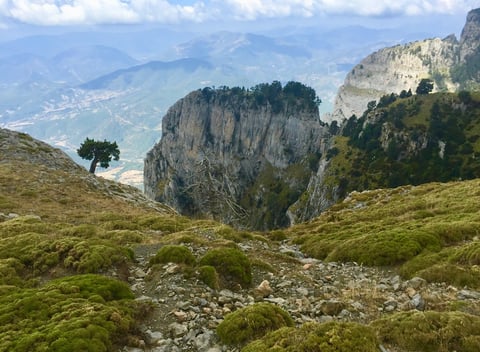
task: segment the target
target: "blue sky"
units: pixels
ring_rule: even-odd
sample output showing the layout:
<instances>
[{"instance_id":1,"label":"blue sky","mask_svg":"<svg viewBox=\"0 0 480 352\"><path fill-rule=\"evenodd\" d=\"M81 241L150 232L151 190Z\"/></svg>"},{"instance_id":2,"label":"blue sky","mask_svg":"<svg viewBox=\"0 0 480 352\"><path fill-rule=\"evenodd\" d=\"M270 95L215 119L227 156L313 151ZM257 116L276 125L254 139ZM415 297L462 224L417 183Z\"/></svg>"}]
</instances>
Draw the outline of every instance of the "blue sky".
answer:
<instances>
[{"instance_id":1,"label":"blue sky","mask_svg":"<svg viewBox=\"0 0 480 352\"><path fill-rule=\"evenodd\" d=\"M220 0L112 0L0 0L0 28L7 29L11 23L47 26L68 26L114 24L144 24L148 23L159 24L212 23L216 21L257 21L281 19L301 19L324 18L334 16L350 16L366 18L390 18L447 15L464 15L471 9L480 7L480 0L347 0Z\"/></svg>"}]
</instances>

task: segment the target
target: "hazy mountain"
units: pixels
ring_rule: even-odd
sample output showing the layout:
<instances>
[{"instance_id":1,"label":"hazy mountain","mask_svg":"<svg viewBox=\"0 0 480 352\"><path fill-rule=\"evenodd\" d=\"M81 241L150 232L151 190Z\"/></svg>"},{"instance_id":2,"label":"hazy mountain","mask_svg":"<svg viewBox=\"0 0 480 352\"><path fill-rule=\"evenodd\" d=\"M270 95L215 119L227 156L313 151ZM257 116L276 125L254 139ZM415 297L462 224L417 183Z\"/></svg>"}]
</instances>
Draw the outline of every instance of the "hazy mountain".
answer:
<instances>
[{"instance_id":1,"label":"hazy mountain","mask_svg":"<svg viewBox=\"0 0 480 352\"><path fill-rule=\"evenodd\" d=\"M96 45L97 46L87 46L75 47L62 52L53 57L50 61L51 65L58 69L65 76L70 76L80 82L85 82L93 79L99 76L117 69L131 67L139 62L125 53L117 49L109 47Z\"/></svg>"}]
</instances>

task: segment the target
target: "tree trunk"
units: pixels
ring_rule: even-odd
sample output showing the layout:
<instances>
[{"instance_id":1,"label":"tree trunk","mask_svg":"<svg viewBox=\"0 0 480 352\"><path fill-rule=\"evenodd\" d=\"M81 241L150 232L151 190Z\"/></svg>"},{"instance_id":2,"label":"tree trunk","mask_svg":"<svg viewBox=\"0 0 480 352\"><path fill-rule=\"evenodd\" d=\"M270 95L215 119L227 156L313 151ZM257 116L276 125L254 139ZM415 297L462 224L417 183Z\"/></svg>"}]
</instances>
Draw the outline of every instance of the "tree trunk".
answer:
<instances>
[{"instance_id":1,"label":"tree trunk","mask_svg":"<svg viewBox=\"0 0 480 352\"><path fill-rule=\"evenodd\" d=\"M99 160L96 158L94 158L91 163L90 167L89 172L94 174Z\"/></svg>"}]
</instances>

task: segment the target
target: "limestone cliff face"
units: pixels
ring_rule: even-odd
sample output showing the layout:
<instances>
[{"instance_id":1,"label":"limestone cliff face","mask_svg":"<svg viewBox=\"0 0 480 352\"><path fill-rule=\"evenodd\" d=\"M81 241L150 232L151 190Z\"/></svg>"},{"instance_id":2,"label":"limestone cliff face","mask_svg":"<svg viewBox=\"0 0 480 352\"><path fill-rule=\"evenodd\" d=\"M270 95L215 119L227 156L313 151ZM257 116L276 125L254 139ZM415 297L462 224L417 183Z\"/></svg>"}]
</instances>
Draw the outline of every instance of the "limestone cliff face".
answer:
<instances>
[{"instance_id":1,"label":"limestone cliff face","mask_svg":"<svg viewBox=\"0 0 480 352\"><path fill-rule=\"evenodd\" d=\"M275 98L238 90L223 89L219 90L205 89L192 92L170 108L162 122L163 135L159 143L147 154L144 170L145 193L152 198L167 203L184 214L213 218L232 224L262 229L288 225L287 209L305 191L311 176L316 172L319 160L329 135L327 129L320 123L317 106L306 103L300 97L288 96L280 91Z\"/></svg>"},{"instance_id":2,"label":"limestone cliff face","mask_svg":"<svg viewBox=\"0 0 480 352\"><path fill-rule=\"evenodd\" d=\"M367 57L354 67L347 76L344 84L338 91L333 112L334 118L341 121L353 115L361 116L370 101L376 101L383 95L394 93L398 94L403 90L414 92L421 79L430 78L435 81L434 91L444 90L455 91L456 87L450 76L450 68L458 61L457 54L460 45L454 37L449 37L443 40L436 38L383 49L376 52Z\"/></svg>"},{"instance_id":3,"label":"limestone cliff face","mask_svg":"<svg viewBox=\"0 0 480 352\"><path fill-rule=\"evenodd\" d=\"M349 118L353 115L361 116L370 101L377 101L381 96L393 93L398 94L403 90L407 91L410 89L414 93L421 79L428 78L434 80L434 91L445 91L454 92L459 89L476 87L470 84L466 85L465 80L480 81L480 77L474 75L478 72L472 73L472 69L479 70L475 63L480 57L479 51L480 37L480 8L469 13L459 42L453 35L443 39L436 38L383 49L371 54L354 67L347 76L336 97L332 116L327 118L342 121ZM465 68L466 63L471 65Z\"/></svg>"},{"instance_id":4,"label":"limestone cliff face","mask_svg":"<svg viewBox=\"0 0 480 352\"><path fill-rule=\"evenodd\" d=\"M467 61L469 57L476 53L480 45L480 8L470 11L467 17L466 25L463 28L460 40L460 61L463 62Z\"/></svg>"}]
</instances>

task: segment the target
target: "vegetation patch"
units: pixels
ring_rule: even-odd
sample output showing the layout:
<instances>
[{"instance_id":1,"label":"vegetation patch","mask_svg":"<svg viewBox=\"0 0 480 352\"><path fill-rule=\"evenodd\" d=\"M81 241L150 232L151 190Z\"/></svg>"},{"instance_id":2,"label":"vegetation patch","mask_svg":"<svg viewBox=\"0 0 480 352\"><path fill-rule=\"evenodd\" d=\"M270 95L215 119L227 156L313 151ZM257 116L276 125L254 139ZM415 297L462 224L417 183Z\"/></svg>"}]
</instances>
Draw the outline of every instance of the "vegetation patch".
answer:
<instances>
[{"instance_id":1,"label":"vegetation patch","mask_svg":"<svg viewBox=\"0 0 480 352\"><path fill-rule=\"evenodd\" d=\"M370 325L376 330L380 340L387 345L394 345L406 351L431 352L445 352L452 351L473 352L478 351L480 344L480 317L459 312L435 312L433 311L421 312L416 311L399 313L377 320Z\"/></svg>"},{"instance_id":2,"label":"vegetation patch","mask_svg":"<svg viewBox=\"0 0 480 352\"><path fill-rule=\"evenodd\" d=\"M198 269L198 278L208 286L213 289L218 289L220 286L220 282L218 274L215 268L215 267L208 265L203 265L205 266L200 266Z\"/></svg>"},{"instance_id":3,"label":"vegetation patch","mask_svg":"<svg viewBox=\"0 0 480 352\"><path fill-rule=\"evenodd\" d=\"M169 262L180 264L193 265L196 260L194 256L190 250L186 247L181 245L165 245L157 252L155 256L150 259L150 265L162 263L171 263Z\"/></svg>"},{"instance_id":4,"label":"vegetation patch","mask_svg":"<svg viewBox=\"0 0 480 352\"><path fill-rule=\"evenodd\" d=\"M222 342L231 345L242 345L250 341L260 338L269 332L273 331L285 326L290 327L294 325L293 320L287 312L275 305L268 303L259 303L243 308L229 314L225 317L224 321L219 324L217 328L217 334Z\"/></svg>"},{"instance_id":5,"label":"vegetation patch","mask_svg":"<svg viewBox=\"0 0 480 352\"><path fill-rule=\"evenodd\" d=\"M379 344L377 338L373 329L367 326L355 323L330 322L325 324L313 323L305 323L300 328L286 327L270 333L266 335L262 338L249 344L241 350L243 352L331 352L375 352L379 351Z\"/></svg>"},{"instance_id":6,"label":"vegetation patch","mask_svg":"<svg viewBox=\"0 0 480 352\"><path fill-rule=\"evenodd\" d=\"M200 260L198 264L202 266L207 265L215 268L220 277L221 285L227 287L234 287L239 284L242 287L249 287L252 282L251 264L247 256L241 251L235 248L216 248L209 250Z\"/></svg>"},{"instance_id":7,"label":"vegetation patch","mask_svg":"<svg viewBox=\"0 0 480 352\"><path fill-rule=\"evenodd\" d=\"M353 239L337 245L327 257L327 261L352 261L372 266L381 266L394 265L408 261L426 249L440 250L440 244L438 238L426 232L414 230L402 230L396 229L392 230L379 232L357 237Z\"/></svg>"},{"instance_id":8,"label":"vegetation patch","mask_svg":"<svg viewBox=\"0 0 480 352\"><path fill-rule=\"evenodd\" d=\"M53 281L46 286L36 289L16 289L0 295L0 351L115 351L134 327L132 314L133 308L131 301L133 296L127 285L113 279L94 275L86 275Z\"/></svg>"}]
</instances>

